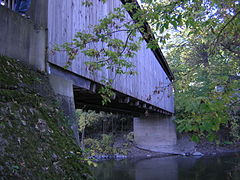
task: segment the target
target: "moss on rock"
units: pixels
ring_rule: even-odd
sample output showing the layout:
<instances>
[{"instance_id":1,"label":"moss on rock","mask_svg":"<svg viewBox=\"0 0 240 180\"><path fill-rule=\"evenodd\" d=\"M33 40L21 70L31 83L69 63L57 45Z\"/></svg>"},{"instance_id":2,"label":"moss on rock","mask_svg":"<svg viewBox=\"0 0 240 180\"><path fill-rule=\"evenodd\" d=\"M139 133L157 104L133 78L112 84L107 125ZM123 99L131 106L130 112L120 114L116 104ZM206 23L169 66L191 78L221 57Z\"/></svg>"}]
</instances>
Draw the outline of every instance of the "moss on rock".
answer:
<instances>
[{"instance_id":1,"label":"moss on rock","mask_svg":"<svg viewBox=\"0 0 240 180\"><path fill-rule=\"evenodd\" d=\"M90 179L91 175L87 166L81 154L81 150L74 144L72 133L65 124L66 120L50 87L47 76L28 67L16 60L0 56L0 177L3 179L44 179L58 180L71 179Z\"/></svg>"}]
</instances>

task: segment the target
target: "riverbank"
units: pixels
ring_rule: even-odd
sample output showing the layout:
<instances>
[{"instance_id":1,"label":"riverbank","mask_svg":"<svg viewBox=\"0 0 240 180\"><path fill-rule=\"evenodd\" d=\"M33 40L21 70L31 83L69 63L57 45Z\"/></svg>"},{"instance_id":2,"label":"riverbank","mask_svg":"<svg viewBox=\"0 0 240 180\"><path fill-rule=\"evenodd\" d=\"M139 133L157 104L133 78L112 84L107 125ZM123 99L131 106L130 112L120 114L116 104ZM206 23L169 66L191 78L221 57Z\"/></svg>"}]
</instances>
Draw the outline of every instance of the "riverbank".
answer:
<instances>
[{"instance_id":1,"label":"riverbank","mask_svg":"<svg viewBox=\"0 0 240 180\"><path fill-rule=\"evenodd\" d=\"M239 142L234 144L232 144L228 142L217 145L216 143L202 140L201 142L197 143L194 142L190 140L189 136L186 135L179 137L178 142L176 146L173 151L165 152L167 151L161 152L155 152L147 150L142 149L136 146L133 142L126 139L127 134L122 133L124 134L119 134L114 136L114 139L113 148L115 148L120 152L126 152L123 154L98 154L90 157L90 159L99 160L114 159L119 160L128 158L129 159L147 158L160 157L165 157L174 155L191 156L211 156L234 152L240 152L240 144Z\"/></svg>"},{"instance_id":2,"label":"riverbank","mask_svg":"<svg viewBox=\"0 0 240 180\"><path fill-rule=\"evenodd\" d=\"M198 151L204 154L205 155L216 155L224 153L239 152L240 152L240 142L239 142L232 144L224 144L224 143L220 145L215 144L217 143L206 142L208 141L203 141L196 145L197 152Z\"/></svg>"},{"instance_id":3,"label":"riverbank","mask_svg":"<svg viewBox=\"0 0 240 180\"><path fill-rule=\"evenodd\" d=\"M19 61L5 57L0 56L0 180L19 179L42 179L61 180L72 179L92 179L88 164L83 158L81 150L74 142L72 132L68 127L67 120L61 108L59 99L54 94L49 83L48 77L45 73L38 72L30 68Z\"/></svg>"}]
</instances>

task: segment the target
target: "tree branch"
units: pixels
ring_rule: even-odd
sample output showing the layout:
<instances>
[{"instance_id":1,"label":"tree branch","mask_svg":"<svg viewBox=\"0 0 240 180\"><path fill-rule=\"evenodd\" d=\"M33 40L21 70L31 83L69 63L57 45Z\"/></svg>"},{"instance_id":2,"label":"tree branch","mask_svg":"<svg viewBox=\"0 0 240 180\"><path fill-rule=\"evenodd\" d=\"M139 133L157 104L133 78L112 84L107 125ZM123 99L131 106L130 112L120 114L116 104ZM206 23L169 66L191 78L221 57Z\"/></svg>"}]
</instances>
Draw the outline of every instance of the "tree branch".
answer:
<instances>
[{"instance_id":1,"label":"tree branch","mask_svg":"<svg viewBox=\"0 0 240 180\"><path fill-rule=\"evenodd\" d=\"M220 36L226 27L240 14L240 11L238 11L229 21L225 24L219 32L217 36L216 43L219 41Z\"/></svg>"}]
</instances>

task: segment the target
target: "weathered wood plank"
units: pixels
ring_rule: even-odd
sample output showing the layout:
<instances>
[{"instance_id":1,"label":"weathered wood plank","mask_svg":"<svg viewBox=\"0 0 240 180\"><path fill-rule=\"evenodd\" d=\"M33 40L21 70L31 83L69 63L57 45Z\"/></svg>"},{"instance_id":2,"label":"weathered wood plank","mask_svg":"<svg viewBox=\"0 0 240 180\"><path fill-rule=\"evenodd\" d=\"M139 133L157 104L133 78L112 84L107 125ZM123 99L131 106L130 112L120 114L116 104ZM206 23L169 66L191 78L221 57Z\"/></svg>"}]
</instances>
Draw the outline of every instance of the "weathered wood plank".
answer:
<instances>
[{"instance_id":1,"label":"weathered wood plank","mask_svg":"<svg viewBox=\"0 0 240 180\"><path fill-rule=\"evenodd\" d=\"M134 76L124 75L118 75L115 79L113 86L116 90L131 97L133 97L140 101L142 101L170 112L174 112L172 88L167 86L171 83L166 74L151 50L146 48L146 42L143 42L141 46L142 48L135 57L130 60L135 64L138 75ZM74 36L76 32L84 30L90 32L89 26L98 23L98 20L104 17L116 7L120 6L121 4L120 0L108 1L104 4L100 1L96 0L93 1L93 6L86 8L88 7L83 6L81 0L51 0L49 3L49 18L48 22L49 42L49 47L51 48L53 44L61 44L70 41ZM100 84L103 76L110 78L114 78L114 72L110 70L105 70L94 73L90 73L88 69L84 64L84 62L94 60L81 54L74 60L72 65L69 70L81 76L92 80ZM49 62L50 62L58 66L64 66L67 61L67 57L66 53L57 53L54 55L49 55ZM127 35L124 33L115 34L115 37L122 37L124 41ZM162 89L158 86L166 87L165 91L158 93L153 93L157 89Z\"/></svg>"}]
</instances>

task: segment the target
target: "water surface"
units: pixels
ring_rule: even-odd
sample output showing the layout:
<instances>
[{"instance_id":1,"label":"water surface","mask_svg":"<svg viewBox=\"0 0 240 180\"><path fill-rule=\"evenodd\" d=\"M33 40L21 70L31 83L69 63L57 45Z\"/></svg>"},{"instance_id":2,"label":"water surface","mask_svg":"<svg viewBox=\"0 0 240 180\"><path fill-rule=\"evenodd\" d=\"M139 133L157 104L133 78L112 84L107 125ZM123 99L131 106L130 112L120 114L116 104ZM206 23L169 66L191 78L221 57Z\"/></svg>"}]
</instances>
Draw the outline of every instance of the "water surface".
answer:
<instances>
[{"instance_id":1,"label":"water surface","mask_svg":"<svg viewBox=\"0 0 240 180\"><path fill-rule=\"evenodd\" d=\"M240 153L233 153L235 154L230 154L218 156L198 157L189 157L175 156L159 158L143 159L129 159L118 161L114 160L99 162L98 167L93 170L93 172L97 180L240 180Z\"/></svg>"}]
</instances>

